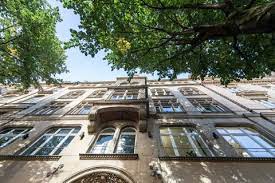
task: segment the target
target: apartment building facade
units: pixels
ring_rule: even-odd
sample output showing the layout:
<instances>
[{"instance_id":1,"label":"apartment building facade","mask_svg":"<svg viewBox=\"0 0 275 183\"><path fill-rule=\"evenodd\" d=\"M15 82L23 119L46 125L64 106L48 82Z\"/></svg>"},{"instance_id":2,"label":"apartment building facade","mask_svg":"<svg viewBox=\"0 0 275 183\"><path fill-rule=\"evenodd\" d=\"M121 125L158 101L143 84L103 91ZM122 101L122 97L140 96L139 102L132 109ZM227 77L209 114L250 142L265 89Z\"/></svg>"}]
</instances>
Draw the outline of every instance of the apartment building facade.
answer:
<instances>
[{"instance_id":1,"label":"apartment building facade","mask_svg":"<svg viewBox=\"0 0 275 183\"><path fill-rule=\"evenodd\" d=\"M80 183L117 183L139 183L163 182L167 183L186 182L218 183L223 182L275 182L275 78L271 76L266 78L230 84L226 87L220 84L218 80L207 79L203 81L196 81L189 79L155 81L136 76L129 82L127 77L120 77L113 81L73 83L64 83L60 86L43 86L44 90L30 89L28 93L20 93L15 89L2 86L1 92L0 109L0 182L11 183L23 182Z\"/></svg>"}]
</instances>

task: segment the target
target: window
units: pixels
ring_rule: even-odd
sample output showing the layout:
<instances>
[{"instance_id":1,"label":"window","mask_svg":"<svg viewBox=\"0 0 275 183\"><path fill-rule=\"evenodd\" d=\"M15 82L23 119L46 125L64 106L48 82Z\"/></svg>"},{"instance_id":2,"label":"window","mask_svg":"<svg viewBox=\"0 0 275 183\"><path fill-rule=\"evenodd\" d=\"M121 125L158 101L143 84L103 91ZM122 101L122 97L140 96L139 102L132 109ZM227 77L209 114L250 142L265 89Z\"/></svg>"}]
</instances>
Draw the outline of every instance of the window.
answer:
<instances>
[{"instance_id":1,"label":"window","mask_svg":"<svg viewBox=\"0 0 275 183\"><path fill-rule=\"evenodd\" d=\"M217 130L223 137L228 143L232 145L232 147L242 154L245 157L275 157L275 144L256 131L251 128L243 127L218 127Z\"/></svg>"},{"instance_id":2,"label":"window","mask_svg":"<svg viewBox=\"0 0 275 183\"><path fill-rule=\"evenodd\" d=\"M2 118L6 118L11 116L22 110L28 108L26 107L19 109L14 108L10 106L5 107L7 108L1 108L0 111L0 117Z\"/></svg>"},{"instance_id":3,"label":"window","mask_svg":"<svg viewBox=\"0 0 275 183\"><path fill-rule=\"evenodd\" d=\"M107 128L101 131L97 138L97 139L93 146L89 152L89 153L96 154L109 154L113 153L118 154L131 154L135 153L135 149L136 131L135 129L131 127L127 127L127 128L122 129L119 136L115 137L115 128ZM114 139L118 139L117 141Z\"/></svg>"},{"instance_id":4,"label":"window","mask_svg":"<svg viewBox=\"0 0 275 183\"><path fill-rule=\"evenodd\" d=\"M0 103L6 103L13 99L14 99L20 95L12 94L7 94L5 95L0 95Z\"/></svg>"},{"instance_id":5,"label":"window","mask_svg":"<svg viewBox=\"0 0 275 183\"><path fill-rule=\"evenodd\" d=\"M99 90L95 91L86 98L102 98L106 92L107 91L102 90Z\"/></svg>"},{"instance_id":6,"label":"window","mask_svg":"<svg viewBox=\"0 0 275 183\"><path fill-rule=\"evenodd\" d=\"M262 99L258 100L253 100L260 103L266 107L270 109L275 109L275 102L271 101L269 100L271 99L263 100L265 99Z\"/></svg>"},{"instance_id":7,"label":"window","mask_svg":"<svg viewBox=\"0 0 275 183\"><path fill-rule=\"evenodd\" d=\"M50 103L35 110L30 114L33 115L50 115L54 113L58 110L64 107L71 102L64 102L54 101Z\"/></svg>"},{"instance_id":8,"label":"window","mask_svg":"<svg viewBox=\"0 0 275 183\"><path fill-rule=\"evenodd\" d=\"M21 102L24 103L36 103L42 99L42 98L46 96L44 95L36 95L32 97Z\"/></svg>"},{"instance_id":9,"label":"window","mask_svg":"<svg viewBox=\"0 0 275 183\"><path fill-rule=\"evenodd\" d=\"M96 154L105 154L110 152L111 151L107 148L110 148L114 136L115 130L114 128L108 128L104 130L103 130L98 137L96 142L93 147L91 151L91 153Z\"/></svg>"},{"instance_id":10,"label":"window","mask_svg":"<svg viewBox=\"0 0 275 183\"><path fill-rule=\"evenodd\" d=\"M229 110L214 100L210 98L188 98L188 99L193 106L196 107L197 110L201 112L229 112Z\"/></svg>"},{"instance_id":11,"label":"window","mask_svg":"<svg viewBox=\"0 0 275 183\"><path fill-rule=\"evenodd\" d=\"M116 150L116 153L123 154L133 154L135 151L135 143L136 133L135 129L131 128L127 128L123 129L120 135Z\"/></svg>"},{"instance_id":12,"label":"window","mask_svg":"<svg viewBox=\"0 0 275 183\"><path fill-rule=\"evenodd\" d=\"M19 127L17 128L6 128L0 131L0 146L1 148L6 146L11 143L17 139L21 137L25 134L31 130L31 128L27 128Z\"/></svg>"},{"instance_id":13,"label":"window","mask_svg":"<svg viewBox=\"0 0 275 183\"><path fill-rule=\"evenodd\" d=\"M80 127L60 127L56 128L52 128L47 131L28 148L21 153L20 155L33 156L39 156L56 155L60 154L60 153L63 149L69 145L69 144L80 130Z\"/></svg>"},{"instance_id":14,"label":"window","mask_svg":"<svg viewBox=\"0 0 275 183\"><path fill-rule=\"evenodd\" d=\"M228 87L227 89L232 93L238 93L243 91L243 90L237 87Z\"/></svg>"},{"instance_id":15,"label":"window","mask_svg":"<svg viewBox=\"0 0 275 183\"><path fill-rule=\"evenodd\" d=\"M155 88L150 90L152 94L152 96L173 96L173 95L170 90L162 88Z\"/></svg>"},{"instance_id":16,"label":"window","mask_svg":"<svg viewBox=\"0 0 275 183\"><path fill-rule=\"evenodd\" d=\"M59 99L75 99L84 94L86 92L83 90L74 90L76 91L71 91L68 93L60 97Z\"/></svg>"},{"instance_id":17,"label":"window","mask_svg":"<svg viewBox=\"0 0 275 183\"><path fill-rule=\"evenodd\" d=\"M157 112L162 112L166 113L173 112L184 112L184 110L180 103L179 103L177 99L173 98L174 99L165 99L153 100L154 102L155 107Z\"/></svg>"},{"instance_id":18,"label":"window","mask_svg":"<svg viewBox=\"0 0 275 183\"><path fill-rule=\"evenodd\" d=\"M182 94L186 96L200 95L204 95L205 94L196 88L192 87L184 87L179 89Z\"/></svg>"},{"instance_id":19,"label":"window","mask_svg":"<svg viewBox=\"0 0 275 183\"><path fill-rule=\"evenodd\" d=\"M116 90L111 97L111 100L122 100L127 99L125 100L137 99L138 97L138 95L139 91L137 90Z\"/></svg>"},{"instance_id":20,"label":"window","mask_svg":"<svg viewBox=\"0 0 275 183\"><path fill-rule=\"evenodd\" d=\"M212 156L212 154L210 150L202 138L194 128L190 127L161 127L160 130L161 145L164 151L166 157L167 156L178 156L193 157L200 156L198 157L205 156Z\"/></svg>"},{"instance_id":21,"label":"window","mask_svg":"<svg viewBox=\"0 0 275 183\"><path fill-rule=\"evenodd\" d=\"M92 108L92 103L90 102L84 102L86 101L82 102L75 107L67 113L73 115L77 114L84 115L85 115L90 113Z\"/></svg>"}]
</instances>

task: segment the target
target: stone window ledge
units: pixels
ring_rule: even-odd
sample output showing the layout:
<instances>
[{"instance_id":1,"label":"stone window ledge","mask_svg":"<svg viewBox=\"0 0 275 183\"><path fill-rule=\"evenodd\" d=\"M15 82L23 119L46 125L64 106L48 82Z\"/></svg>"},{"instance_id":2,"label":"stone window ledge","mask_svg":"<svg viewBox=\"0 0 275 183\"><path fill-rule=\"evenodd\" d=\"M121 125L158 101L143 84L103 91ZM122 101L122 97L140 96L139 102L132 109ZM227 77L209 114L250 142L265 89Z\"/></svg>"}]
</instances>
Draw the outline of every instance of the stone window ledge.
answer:
<instances>
[{"instance_id":1,"label":"stone window ledge","mask_svg":"<svg viewBox=\"0 0 275 183\"><path fill-rule=\"evenodd\" d=\"M190 161L199 162L203 161L210 162L257 162L262 163L260 162L269 163L274 163L275 161L275 157L188 157L182 156L174 157L162 156L158 158L163 161Z\"/></svg>"},{"instance_id":2,"label":"stone window ledge","mask_svg":"<svg viewBox=\"0 0 275 183\"><path fill-rule=\"evenodd\" d=\"M86 153L84 154L79 154L80 158L80 160L88 160L92 159L97 160L110 160L108 159L113 160L137 160L139 158L138 155L139 154L92 154Z\"/></svg>"},{"instance_id":3,"label":"stone window ledge","mask_svg":"<svg viewBox=\"0 0 275 183\"><path fill-rule=\"evenodd\" d=\"M34 161L38 160L43 161L57 161L62 157L58 155L42 156L29 156L13 155L0 155L0 161L3 160L12 160L19 161L17 160L26 161Z\"/></svg>"}]
</instances>

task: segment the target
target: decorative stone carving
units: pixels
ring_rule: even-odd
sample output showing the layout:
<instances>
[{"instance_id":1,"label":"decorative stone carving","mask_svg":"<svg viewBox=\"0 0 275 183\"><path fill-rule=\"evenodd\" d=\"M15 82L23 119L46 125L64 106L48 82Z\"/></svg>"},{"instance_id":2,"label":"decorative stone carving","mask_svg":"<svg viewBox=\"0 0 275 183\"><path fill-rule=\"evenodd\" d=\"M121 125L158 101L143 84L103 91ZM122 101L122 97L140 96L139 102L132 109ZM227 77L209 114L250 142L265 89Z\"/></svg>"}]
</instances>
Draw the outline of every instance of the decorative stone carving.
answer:
<instances>
[{"instance_id":1,"label":"decorative stone carving","mask_svg":"<svg viewBox=\"0 0 275 183\"><path fill-rule=\"evenodd\" d=\"M89 174L74 181L71 183L127 183L124 179L113 173L107 172L96 172Z\"/></svg>"}]
</instances>

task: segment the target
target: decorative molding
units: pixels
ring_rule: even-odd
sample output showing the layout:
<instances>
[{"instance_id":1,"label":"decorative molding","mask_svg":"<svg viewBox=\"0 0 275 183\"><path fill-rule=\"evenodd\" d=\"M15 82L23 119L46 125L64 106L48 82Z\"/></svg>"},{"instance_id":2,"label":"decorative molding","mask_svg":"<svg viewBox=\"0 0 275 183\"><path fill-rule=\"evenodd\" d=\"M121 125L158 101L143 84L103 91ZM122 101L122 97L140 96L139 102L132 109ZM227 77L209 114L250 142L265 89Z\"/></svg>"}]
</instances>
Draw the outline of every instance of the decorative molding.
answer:
<instances>
[{"instance_id":1,"label":"decorative molding","mask_svg":"<svg viewBox=\"0 0 275 183\"><path fill-rule=\"evenodd\" d=\"M14 155L0 155L0 161L4 160L8 160L25 161L34 161L38 160L43 161L57 161L62 157L58 155L42 156L30 156Z\"/></svg>"},{"instance_id":2,"label":"decorative molding","mask_svg":"<svg viewBox=\"0 0 275 183\"><path fill-rule=\"evenodd\" d=\"M137 160L139 158L138 154L91 154L85 153L87 154L79 154L80 158L80 160L92 160L90 159L99 160L110 160L108 159L115 160Z\"/></svg>"},{"instance_id":3,"label":"decorative molding","mask_svg":"<svg viewBox=\"0 0 275 183\"><path fill-rule=\"evenodd\" d=\"M80 183L78 182L85 183L93 182L116 183L120 182L123 183L136 183L136 181L132 178L130 174L124 170L120 168L115 168L113 165L112 167L108 166L95 166L97 167L93 167L82 170L76 173L70 177L66 179L65 179L63 183ZM112 177L116 179L107 179L107 182L106 180L106 176L112 176L107 178L110 178ZM100 176L100 179L98 179L98 175L101 175L103 176L103 181Z\"/></svg>"},{"instance_id":4,"label":"decorative molding","mask_svg":"<svg viewBox=\"0 0 275 183\"><path fill-rule=\"evenodd\" d=\"M161 156L158 158L162 161L191 161L198 162L196 161L202 162L200 161L215 162L257 162L261 163L262 162L269 163L273 163L275 162L275 158L269 157L186 157L182 156L174 157L165 156Z\"/></svg>"}]
</instances>

